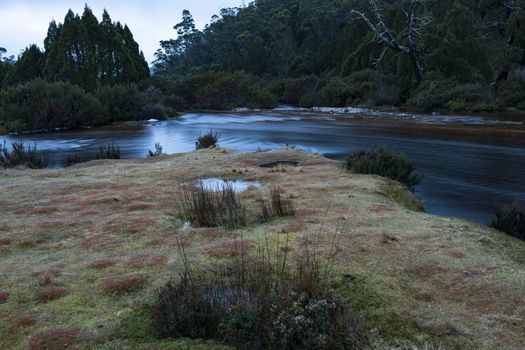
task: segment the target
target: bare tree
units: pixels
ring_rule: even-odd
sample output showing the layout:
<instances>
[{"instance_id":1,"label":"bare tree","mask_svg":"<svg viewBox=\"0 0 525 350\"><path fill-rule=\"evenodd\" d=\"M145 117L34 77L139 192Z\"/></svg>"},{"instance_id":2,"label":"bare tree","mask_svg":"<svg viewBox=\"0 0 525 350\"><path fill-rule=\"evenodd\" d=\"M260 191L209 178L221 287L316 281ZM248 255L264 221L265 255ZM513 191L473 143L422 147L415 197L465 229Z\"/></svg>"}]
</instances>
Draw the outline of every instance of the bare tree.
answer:
<instances>
[{"instance_id":1,"label":"bare tree","mask_svg":"<svg viewBox=\"0 0 525 350\"><path fill-rule=\"evenodd\" d=\"M429 15L420 15L419 10L423 4L430 0L412 0L406 1L400 0L397 3L406 18L406 27L404 31L395 35L388 25L384 22L384 12L383 8L378 0L368 0L373 18L362 12L354 9L350 12L357 15L364 20L373 33L377 41L386 46L379 58L375 60L377 64L381 60L388 49L391 49L401 54L407 55L411 63L418 86L421 82L423 77L423 69L420 61L417 44L418 38L424 27L430 23L431 19Z\"/></svg>"}]
</instances>

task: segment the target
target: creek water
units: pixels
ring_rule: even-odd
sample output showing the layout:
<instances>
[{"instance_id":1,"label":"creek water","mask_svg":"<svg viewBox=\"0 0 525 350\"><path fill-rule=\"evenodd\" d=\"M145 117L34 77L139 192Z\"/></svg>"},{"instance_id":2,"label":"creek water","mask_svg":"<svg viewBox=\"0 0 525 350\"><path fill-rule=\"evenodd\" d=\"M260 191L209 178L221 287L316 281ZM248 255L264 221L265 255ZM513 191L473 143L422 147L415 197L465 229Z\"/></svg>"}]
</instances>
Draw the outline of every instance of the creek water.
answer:
<instances>
[{"instance_id":1,"label":"creek water","mask_svg":"<svg viewBox=\"0 0 525 350\"><path fill-rule=\"evenodd\" d=\"M21 139L25 142L34 143L49 157L50 165L55 167L64 166L66 158L77 154L81 160L93 159L100 146L112 143L119 147L123 158L145 157L148 149L154 150L155 143L160 142L165 153L171 154L190 151L195 148L195 139L211 128L220 135L220 146L244 152L294 145L305 151L316 152L333 159L343 160L350 151L382 145L406 154L416 167L422 179L415 192L424 202L428 212L432 214L459 217L482 223L488 220L497 207L517 200L525 205L525 116L506 117L417 115L402 113L370 113L365 110L359 110L346 116L283 109L270 112L230 113L190 113L178 118L160 122L150 121L136 127L102 128L0 137L8 142Z\"/></svg>"}]
</instances>

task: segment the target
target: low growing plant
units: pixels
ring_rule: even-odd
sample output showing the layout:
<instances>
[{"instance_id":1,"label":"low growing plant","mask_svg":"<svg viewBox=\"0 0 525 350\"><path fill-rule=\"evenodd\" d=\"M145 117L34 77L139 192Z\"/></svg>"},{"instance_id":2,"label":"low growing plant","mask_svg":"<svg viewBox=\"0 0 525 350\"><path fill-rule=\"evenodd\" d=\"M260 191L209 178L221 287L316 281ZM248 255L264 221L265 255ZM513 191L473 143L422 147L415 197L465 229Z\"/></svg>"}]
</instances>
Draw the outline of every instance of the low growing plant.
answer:
<instances>
[{"instance_id":1,"label":"low growing plant","mask_svg":"<svg viewBox=\"0 0 525 350\"><path fill-rule=\"evenodd\" d=\"M494 228L511 236L521 239L525 240L525 209L521 207L519 203L516 202L509 206L506 206L497 210L495 215L493 219L489 222L489 226Z\"/></svg>"},{"instance_id":2,"label":"low growing plant","mask_svg":"<svg viewBox=\"0 0 525 350\"><path fill-rule=\"evenodd\" d=\"M147 157L149 158L153 158L159 156L163 154L163 148L160 143L155 143L155 151L149 150L148 149L148 153Z\"/></svg>"},{"instance_id":3,"label":"low growing plant","mask_svg":"<svg viewBox=\"0 0 525 350\"><path fill-rule=\"evenodd\" d=\"M410 162L404 154L397 154L383 147L379 147L371 150L360 150L350 154L347 158L346 164L346 168L354 173L363 174L372 174L381 176L398 181L406 186L413 191L416 185L420 182L420 178L414 173L415 168Z\"/></svg>"},{"instance_id":4,"label":"low growing plant","mask_svg":"<svg viewBox=\"0 0 525 350\"><path fill-rule=\"evenodd\" d=\"M185 222L189 222L193 225L199 227L224 227L229 229L233 229L246 226L248 222L246 208L237 194L231 184L225 184L220 190L214 191L201 185L191 189L185 186L181 186L178 197L177 214L178 218Z\"/></svg>"},{"instance_id":5,"label":"low growing plant","mask_svg":"<svg viewBox=\"0 0 525 350\"><path fill-rule=\"evenodd\" d=\"M0 143L0 166L4 168L12 168L20 166L35 169L47 168L48 164L48 158L40 154L37 150L37 145L30 146L25 144L21 141L11 143L11 149L8 148L5 140L2 146Z\"/></svg>"},{"instance_id":6,"label":"low growing plant","mask_svg":"<svg viewBox=\"0 0 525 350\"><path fill-rule=\"evenodd\" d=\"M114 145L115 144L109 144L111 145L100 146L99 149L98 153L96 155L96 159L120 159L121 155L120 148Z\"/></svg>"},{"instance_id":7,"label":"low growing plant","mask_svg":"<svg viewBox=\"0 0 525 350\"><path fill-rule=\"evenodd\" d=\"M212 148L218 147L217 146L219 138L218 134L213 132L213 130L209 130L208 133L199 137L196 143L196 150Z\"/></svg>"},{"instance_id":8,"label":"low growing plant","mask_svg":"<svg viewBox=\"0 0 525 350\"><path fill-rule=\"evenodd\" d=\"M179 280L167 283L158 293L158 298L153 310L152 322L155 335L160 338L179 337L214 339L242 349L359 349L363 344L363 338L345 303L329 289L334 273L335 249L339 235L334 231L329 253L322 253L312 237L304 237L297 253L289 244L290 240L287 235L285 241L278 237L266 236L265 242L252 252L245 251L222 265L216 262L201 268L191 263L185 250L191 229L188 223L176 236L182 261ZM244 242L241 235L238 242Z\"/></svg>"}]
</instances>

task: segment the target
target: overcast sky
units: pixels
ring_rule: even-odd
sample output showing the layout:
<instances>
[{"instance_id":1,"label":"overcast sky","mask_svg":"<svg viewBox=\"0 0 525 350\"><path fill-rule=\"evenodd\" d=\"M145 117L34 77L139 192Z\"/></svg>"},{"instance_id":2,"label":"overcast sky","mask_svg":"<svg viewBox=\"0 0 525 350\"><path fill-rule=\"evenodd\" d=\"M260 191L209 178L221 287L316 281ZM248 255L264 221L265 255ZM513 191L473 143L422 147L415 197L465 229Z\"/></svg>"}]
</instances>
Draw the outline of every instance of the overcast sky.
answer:
<instances>
[{"instance_id":1,"label":"overcast sky","mask_svg":"<svg viewBox=\"0 0 525 350\"><path fill-rule=\"evenodd\" d=\"M173 26L180 21L182 11L187 8L194 16L197 26L201 28L210 21L212 14L218 14L221 8L241 6L244 0L154 0L134 1L104 0L0 0L0 22L2 26L0 33L0 47L5 47L10 55L18 55L28 44L35 43L42 47L49 23L53 18L58 22L62 22L65 15L70 7L75 13L82 13L86 1L100 21L101 20L103 9L107 9L113 21L119 21L128 25L132 31L136 40L145 54L147 60L151 63L153 55L159 46L159 41L175 37Z\"/></svg>"}]
</instances>

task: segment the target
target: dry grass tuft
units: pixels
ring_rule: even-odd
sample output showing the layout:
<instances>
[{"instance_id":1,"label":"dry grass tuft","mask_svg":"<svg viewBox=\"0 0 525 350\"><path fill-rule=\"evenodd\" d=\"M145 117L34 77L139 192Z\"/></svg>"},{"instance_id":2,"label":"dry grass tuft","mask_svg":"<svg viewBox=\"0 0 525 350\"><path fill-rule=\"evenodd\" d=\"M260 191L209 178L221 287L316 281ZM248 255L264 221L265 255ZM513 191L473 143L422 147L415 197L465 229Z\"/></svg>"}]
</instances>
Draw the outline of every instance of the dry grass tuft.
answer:
<instances>
[{"instance_id":1,"label":"dry grass tuft","mask_svg":"<svg viewBox=\"0 0 525 350\"><path fill-rule=\"evenodd\" d=\"M281 232L284 233L293 233L304 232L306 229L306 224L302 222L292 222L294 223L290 223L283 227Z\"/></svg>"},{"instance_id":2,"label":"dry grass tuft","mask_svg":"<svg viewBox=\"0 0 525 350\"><path fill-rule=\"evenodd\" d=\"M35 277L46 276L52 277L56 277L62 272L60 269L56 268L51 268L43 270L32 272L31 275Z\"/></svg>"},{"instance_id":3,"label":"dry grass tuft","mask_svg":"<svg viewBox=\"0 0 525 350\"><path fill-rule=\"evenodd\" d=\"M127 208L127 210L132 211L138 211L150 209L154 207L153 204L147 203L134 203L136 204L129 205Z\"/></svg>"},{"instance_id":4,"label":"dry grass tuft","mask_svg":"<svg viewBox=\"0 0 525 350\"><path fill-rule=\"evenodd\" d=\"M3 303L7 301L10 295L10 293L6 292L0 292L0 303Z\"/></svg>"},{"instance_id":5,"label":"dry grass tuft","mask_svg":"<svg viewBox=\"0 0 525 350\"><path fill-rule=\"evenodd\" d=\"M36 324L37 320L36 316L32 315L28 315L23 317L18 320L18 323L23 326L31 326L35 324Z\"/></svg>"},{"instance_id":6,"label":"dry grass tuft","mask_svg":"<svg viewBox=\"0 0 525 350\"><path fill-rule=\"evenodd\" d=\"M372 212L394 212L395 210L395 208L389 205L383 204L375 204L371 206L370 205L369 210Z\"/></svg>"},{"instance_id":7,"label":"dry grass tuft","mask_svg":"<svg viewBox=\"0 0 525 350\"><path fill-rule=\"evenodd\" d=\"M238 255L251 249L254 247L255 243L253 240L243 240L241 241L235 241L225 242L217 244L212 247L207 249L206 252L209 256L217 258L230 257Z\"/></svg>"},{"instance_id":8,"label":"dry grass tuft","mask_svg":"<svg viewBox=\"0 0 525 350\"><path fill-rule=\"evenodd\" d=\"M138 255L133 257L130 259L128 264L130 267L140 269L138 268L143 268L146 264L149 257L149 255L147 254L141 254L143 255Z\"/></svg>"},{"instance_id":9,"label":"dry grass tuft","mask_svg":"<svg viewBox=\"0 0 525 350\"><path fill-rule=\"evenodd\" d=\"M37 294L37 299L41 302L47 302L55 300L62 297L63 296L67 293L67 290L63 288L58 288L56 289L51 289L39 291Z\"/></svg>"},{"instance_id":10,"label":"dry grass tuft","mask_svg":"<svg viewBox=\"0 0 525 350\"><path fill-rule=\"evenodd\" d=\"M167 265L168 263L168 257L164 256L156 256L152 258L149 265L151 266L162 267Z\"/></svg>"},{"instance_id":11,"label":"dry grass tuft","mask_svg":"<svg viewBox=\"0 0 525 350\"><path fill-rule=\"evenodd\" d=\"M139 288L146 282L146 278L142 276L122 276L124 277L106 279L101 286L104 292L109 294L113 294L124 293L132 291Z\"/></svg>"},{"instance_id":12,"label":"dry grass tuft","mask_svg":"<svg viewBox=\"0 0 525 350\"><path fill-rule=\"evenodd\" d=\"M80 333L80 329L76 328L51 328L42 330L34 334L31 338L29 342L29 350L55 350L68 348L72 348L75 342L78 338Z\"/></svg>"},{"instance_id":13,"label":"dry grass tuft","mask_svg":"<svg viewBox=\"0 0 525 350\"><path fill-rule=\"evenodd\" d=\"M0 246L7 246L12 244L13 240L9 239L0 239Z\"/></svg>"},{"instance_id":14,"label":"dry grass tuft","mask_svg":"<svg viewBox=\"0 0 525 350\"><path fill-rule=\"evenodd\" d=\"M117 263L116 262L114 259L106 258L108 259L102 259L96 260L90 263L89 266L90 268L97 269L101 269L113 266Z\"/></svg>"},{"instance_id":15,"label":"dry grass tuft","mask_svg":"<svg viewBox=\"0 0 525 350\"><path fill-rule=\"evenodd\" d=\"M44 221L39 223L38 226L38 227L46 229L56 229L72 225L70 224L69 224L64 221L58 221L60 220L53 221L49 220L51 221Z\"/></svg>"},{"instance_id":16,"label":"dry grass tuft","mask_svg":"<svg viewBox=\"0 0 525 350\"><path fill-rule=\"evenodd\" d=\"M59 211L59 208L55 206L41 206L43 207L38 207L33 210L32 214L37 215L47 214L51 214L56 212Z\"/></svg>"},{"instance_id":17,"label":"dry grass tuft","mask_svg":"<svg viewBox=\"0 0 525 350\"><path fill-rule=\"evenodd\" d=\"M218 230L210 229L206 229L202 230L199 230L197 234L201 237L206 238L214 239L224 237L230 236L233 234L229 231Z\"/></svg>"}]
</instances>

